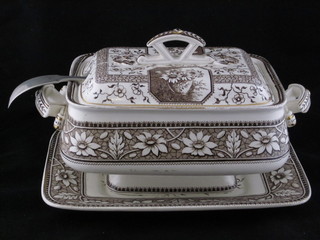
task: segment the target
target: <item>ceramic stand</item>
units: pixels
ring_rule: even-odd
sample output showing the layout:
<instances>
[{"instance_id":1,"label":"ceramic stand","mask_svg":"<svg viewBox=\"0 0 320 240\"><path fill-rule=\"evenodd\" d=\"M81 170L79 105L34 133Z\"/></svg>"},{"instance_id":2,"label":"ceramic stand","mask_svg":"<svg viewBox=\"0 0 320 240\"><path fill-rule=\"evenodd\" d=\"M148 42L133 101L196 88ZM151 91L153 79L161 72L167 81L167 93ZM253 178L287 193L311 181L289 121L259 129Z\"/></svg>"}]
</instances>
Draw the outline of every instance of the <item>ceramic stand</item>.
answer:
<instances>
[{"instance_id":1,"label":"ceramic stand","mask_svg":"<svg viewBox=\"0 0 320 240\"><path fill-rule=\"evenodd\" d=\"M151 175L125 175L111 174L106 176L106 181L108 186L112 189L117 191L138 192L192 192L215 191L224 191L234 189L236 186L236 177L231 175L229 176L173 176Z\"/></svg>"},{"instance_id":2,"label":"ceramic stand","mask_svg":"<svg viewBox=\"0 0 320 240\"><path fill-rule=\"evenodd\" d=\"M188 176L161 176L161 183L154 176L110 175L99 173L87 173L79 172L67 166L61 158L58 140L59 132L54 132L49 146L42 184L42 198L48 205L59 208L74 210L109 211L163 211L196 210L238 209L251 208L262 208L292 206L304 203L311 197L311 190L308 180L298 159L292 147L290 147L290 155L288 161L279 169L267 173L242 175L217 177L204 176L200 177ZM140 189L123 189L131 191L117 191L110 187L110 182L119 187L129 188L139 186L141 190L149 189L153 191L136 191ZM233 189L228 190L212 191L212 187L229 186ZM167 191L157 192L152 190L162 189L165 182L172 192ZM189 191L182 192L172 190L196 190L192 186L204 191ZM175 186L170 181L174 179Z\"/></svg>"}]
</instances>

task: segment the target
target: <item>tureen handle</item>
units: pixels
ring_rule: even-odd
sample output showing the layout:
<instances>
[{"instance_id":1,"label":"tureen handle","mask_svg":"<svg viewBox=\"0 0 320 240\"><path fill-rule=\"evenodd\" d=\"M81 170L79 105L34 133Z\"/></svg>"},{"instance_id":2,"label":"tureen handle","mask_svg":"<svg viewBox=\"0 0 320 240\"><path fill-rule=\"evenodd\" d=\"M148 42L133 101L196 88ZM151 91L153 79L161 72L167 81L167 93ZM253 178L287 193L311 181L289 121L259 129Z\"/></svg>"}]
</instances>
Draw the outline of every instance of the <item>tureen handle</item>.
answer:
<instances>
[{"instance_id":1,"label":"tureen handle","mask_svg":"<svg viewBox=\"0 0 320 240\"><path fill-rule=\"evenodd\" d=\"M52 75L44 75L46 76L41 76L30 79L22 83L14 89L13 93L11 95L9 102L8 107L10 107L11 103L19 96L25 92L34 88L50 84L54 84L71 81L81 82L86 78L84 77L74 77L70 76Z\"/></svg>"},{"instance_id":2,"label":"tureen handle","mask_svg":"<svg viewBox=\"0 0 320 240\"><path fill-rule=\"evenodd\" d=\"M197 64L201 63L204 64L213 62L212 58L206 55L193 55L196 50L200 47L204 47L206 43L202 38L195 34L190 32L177 29L175 29L170 31L164 32L157 35L147 42L147 47L152 47L160 54L153 56L140 56L137 60L138 63L143 64L187 64L185 63L192 64ZM187 47L183 51L178 57L172 56L168 48L163 44L169 41L183 41L188 43Z\"/></svg>"},{"instance_id":3,"label":"tureen handle","mask_svg":"<svg viewBox=\"0 0 320 240\"><path fill-rule=\"evenodd\" d=\"M288 127L293 127L296 123L296 119L294 115L294 113L301 113L299 112L305 113L308 111L311 105L310 91L304 88L302 85L298 84L290 84L287 90L286 91L287 103L286 108L287 106L287 118L286 116Z\"/></svg>"},{"instance_id":4,"label":"tureen handle","mask_svg":"<svg viewBox=\"0 0 320 240\"><path fill-rule=\"evenodd\" d=\"M294 113L298 113L300 112L305 113L309 110L311 103L310 95L311 95L309 90L305 89L302 85L298 84L290 84L287 90L286 91L287 101L287 105L288 109L292 111Z\"/></svg>"}]
</instances>

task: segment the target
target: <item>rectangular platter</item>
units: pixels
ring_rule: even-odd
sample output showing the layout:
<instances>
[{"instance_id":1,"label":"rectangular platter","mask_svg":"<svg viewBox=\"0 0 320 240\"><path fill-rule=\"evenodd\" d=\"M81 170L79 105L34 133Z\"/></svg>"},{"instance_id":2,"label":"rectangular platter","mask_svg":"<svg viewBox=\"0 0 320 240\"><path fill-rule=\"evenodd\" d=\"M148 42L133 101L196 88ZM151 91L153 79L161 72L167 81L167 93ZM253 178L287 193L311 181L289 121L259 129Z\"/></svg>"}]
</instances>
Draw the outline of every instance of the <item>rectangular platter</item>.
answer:
<instances>
[{"instance_id":1,"label":"rectangular platter","mask_svg":"<svg viewBox=\"0 0 320 240\"><path fill-rule=\"evenodd\" d=\"M108 187L106 182L107 178L105 174L97 173L85 173L76 171L66 165L61 158L60 153L60 146L58 143L60 132L56 131L52 136L49 146L42 184L42 198L48 205L58 208L74 210L105 211L164 211L209 210L236 209L263 208L291 206L297 205L307 202L311 195L311 189L308 180L292 146L290 144L290 156L287 162L279 169L271 172L260 174L236 175L237 185L235 189L227 191L189 192L118 192L113 190Z\"/></svg>"}]
</instances>

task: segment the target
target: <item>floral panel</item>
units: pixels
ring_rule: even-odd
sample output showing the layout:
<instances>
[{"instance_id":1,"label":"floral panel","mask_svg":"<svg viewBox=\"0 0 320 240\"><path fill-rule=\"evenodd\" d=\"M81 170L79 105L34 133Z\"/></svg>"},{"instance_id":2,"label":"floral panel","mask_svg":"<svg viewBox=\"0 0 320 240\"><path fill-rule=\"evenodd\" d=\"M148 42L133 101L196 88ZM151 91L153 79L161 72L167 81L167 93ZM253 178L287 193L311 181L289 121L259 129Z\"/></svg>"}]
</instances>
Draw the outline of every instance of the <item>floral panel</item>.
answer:
<instances>
[{"instance_id":1,"label":"floral panel","mask_svg":"<svg viewBox=\"0 0 320 240\"><path fill-rule=\"evenodd\" d=\"M150 71L150 91L156 99L160 102L174 102L178 103L191 102L202 104L201 103L212 93L213 87L211 80L210 72L205 69L196 67L190 68L177 68L156 68Z\"/></svg>"},{"instance_id":2,"label":"floral panel","mask_svg":"<svg viewBox=\"0 0 320 240\"><path fill-rule=\"evenodd\" d=\"M173 161L177 162L182 161L186 162L191 161L221 161L226 160L230 161L268 159L273 159L278 158L286 154L289 148L288 145L289 140L286 125L284 121L280 121L276 124L256 126L248 123L239 123L236 127L232 124L192 122L188 123L125 123L95 124L76 122L69 118L65 124L61 138L62 144L62 152L69 157L75 159L82 159L90 161L119 161L123 162L128 161Z\"/></svg>"}]
</instances>

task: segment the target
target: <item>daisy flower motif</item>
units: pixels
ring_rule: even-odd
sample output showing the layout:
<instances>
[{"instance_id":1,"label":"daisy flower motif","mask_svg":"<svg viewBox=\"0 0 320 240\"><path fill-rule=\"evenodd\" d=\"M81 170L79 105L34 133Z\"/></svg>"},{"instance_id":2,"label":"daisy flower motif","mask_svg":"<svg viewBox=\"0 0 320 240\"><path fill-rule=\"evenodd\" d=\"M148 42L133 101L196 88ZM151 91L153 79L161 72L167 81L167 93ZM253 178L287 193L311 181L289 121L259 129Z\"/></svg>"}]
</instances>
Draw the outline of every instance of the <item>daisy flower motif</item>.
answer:
<instances>
[{"instance_id":1,"label":"daisy flower motif","mask_svg":"<svg viewBox=\"0 0 320 240\"><path fill-rule=\"evenodd\" d=\"M214 143L209 141L209 140L211 136L210 135L206 135L204 136L202 131L201 131L196 134L190 131L189 138L182 138L183 143L187 146L182 151L182 153L188 153L192 155L197 155L202 156L209 155L213 155L211 149L215 148L218 145Z\"/></svg>"},{"instance_id":2,"label":"daisy flower motif","mask_svg":"<svg viewBox=\"0 0 320 240\"><path fill-rule=\"evenodd\" d=\"M58 171L55 176L56 176L56 180L57 182L62 181L64 185L68 187L69 186L71 185L69 184L77 184L77 181L76 183L75 178L77 178L77 177L73 175L73 171L67 170L58 170Z\"/></svg>"},{"instance_id":3,"label":"daisy flower motif","mask_svg":"<svg viewBox=\"0 0 320 240\"><path fill-rule=\"evenodd\" d=\"M194 77L191 73L187 71L184 71L180 73L180 79L183 81L189 81L194 79Z\"/></svg>"},{"instance_id":4,"label":"daisy flower motif","mask_svg":"<svg viewBox=\"0 0 320 240\"><path fill-rule=\"evenodd\" d=\"M271 174L270 178L272 182L276 185L280 183L288 183L288 180L292 180L293 179L291 170L285 170L284 168L280 168L280 169L276 171L272 171Z\"/></svg>"},{"instance_id":5,"label":"daisy flower motif","mask_svg":"<svg viewBox=\"0 0 320 240\"><path fill-rule=\"evenodd\" d=\"M170 83L175 83L181 80L180 71L174 70L167 70L169 71L165 71L165 73L161 75L161 78L169 82Z\"/></svg>"},{"instance_id":6,"label":"daisy flower motif","mask_svg":"<svg viewBox=\"0 0 320 240\"><path fill-rule=\"evenodd\" d=\"M142 150L142 156L146 156L147 155L151 152L156 156L160 155L159 154L159 152L167 153L166 141L165 140L160 134L151 135L151 134L147 132L142 132L144 133L136 137L141 141L132 146L134 147L132 148L137 148Z\"/></svg>"},{"instance_id":7,"label":"daisy flower motif","mask_svg":"<svg viewBox=\"0 0 320 240\"><path fill-rule=\"evenodd\" d=\"M275 137L276 133L271 133L267 134L265 131L261 130L254 134L253 133L253 137L256 141L251 142L249 145L250 147L257 148L257 154L261 154L266 151L270 154L272 154L273 150L275 150L279 151L280 149L280 147L278 143L279 141L277 137L276 136Z\"/></svg>"},{"instance_id":8,"label":"daisy flower motif","mask_svg":"<svg viewBox=\"0 0 320 240\"><path fill-rule=\"evenodd\" d=\"M75 153L76 155L89 156L89 155L93 156L97 156L97 154L93 151L101 147L99 144L95 143L92 142L93 138L93 136L89 136L89 137L86 136L86 132L82 132L81 135L77 132L75 133L75 137L71 137L70 135L70 138L72 145L69 149L69 151Z\"/></svg>"}]
</instances>

